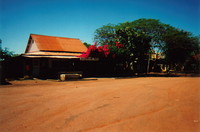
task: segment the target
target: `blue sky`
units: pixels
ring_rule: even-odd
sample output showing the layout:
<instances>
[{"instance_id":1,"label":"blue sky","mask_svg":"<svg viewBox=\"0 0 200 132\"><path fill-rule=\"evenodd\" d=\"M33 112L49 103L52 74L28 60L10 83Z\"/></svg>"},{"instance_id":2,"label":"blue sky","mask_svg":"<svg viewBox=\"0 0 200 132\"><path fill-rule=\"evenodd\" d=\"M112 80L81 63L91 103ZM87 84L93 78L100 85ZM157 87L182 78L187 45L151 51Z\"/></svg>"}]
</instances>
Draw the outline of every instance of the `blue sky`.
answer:
<instances>
[{"instance_id":1,"label":"blue sky","mask_svg":"<svg viewBox=\"0 0 200 132\"><path fill-rule=\"evenodd\" d=\"M30 33L37 34L66 37L75 38L79 38L82 42L93 43L94 31L104 25L111 23L116 24L128 21L133 21L142 18L149 18L158 19L162 22L191 32L196 35L200 34L200 29L199 25L200 19L200 10L199 8L200 4L199 0L0 0L0 37L2 40L2 47L6 47L18 54L23 53L25 49Z\"/></svg>"}]
</instances>

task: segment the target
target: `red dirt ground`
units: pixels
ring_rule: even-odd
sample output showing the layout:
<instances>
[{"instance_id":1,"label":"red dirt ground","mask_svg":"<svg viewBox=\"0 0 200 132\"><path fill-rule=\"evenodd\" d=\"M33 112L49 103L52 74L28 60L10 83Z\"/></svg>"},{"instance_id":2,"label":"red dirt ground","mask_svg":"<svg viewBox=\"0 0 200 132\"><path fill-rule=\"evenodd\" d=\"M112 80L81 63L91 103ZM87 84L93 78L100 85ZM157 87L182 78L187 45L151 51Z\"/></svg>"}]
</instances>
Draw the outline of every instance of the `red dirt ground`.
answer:
<instances>
[{"instance_id":1,"label":"red dirt ground","mask_svg":"<svg viewBox=\"0 0 200 132\"><path fill-rule=\"evenodd\" d=\"M15 81L11 81L12 85L0 86L0 132L27 132L32 131L51 132L55 131L72 132L196 132L200 131L200 77L144 77L142 78L128 78L124 79L102 78L97 80L89 79L85 79L85 81L72 81L60 82L53 80L37 80Z\"/></svg>"}]
</instances>

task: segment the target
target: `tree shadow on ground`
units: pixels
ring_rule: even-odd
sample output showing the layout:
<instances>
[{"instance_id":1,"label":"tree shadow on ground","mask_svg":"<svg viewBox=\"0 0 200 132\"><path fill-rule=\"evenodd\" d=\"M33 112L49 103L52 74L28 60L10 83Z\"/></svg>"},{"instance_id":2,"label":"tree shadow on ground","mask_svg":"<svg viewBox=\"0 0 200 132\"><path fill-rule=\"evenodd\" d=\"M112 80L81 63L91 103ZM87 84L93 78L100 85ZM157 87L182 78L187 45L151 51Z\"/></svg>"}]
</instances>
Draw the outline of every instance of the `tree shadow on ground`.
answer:
<instances>
[{"instance_id":1,"label":"tree shadow on ground","mask_svg":"<svg viewBox=\"0 0 200 132\"><path fill-rule=\"evenodd\" d=\"M124 77L124 79L128 78L132 78L147 77L200 77L200 74L198 73L147 73L149 74L145 73L141 73L143 74L139 74L132 76L120 76L115 78L118 79L123 79Z\"/></svg>"},{"instance_id":2,"label":"tree shadow on ground","mask_svg":"<svg viewBox=\"0 0 200 132\"><path fill-rule=\"evenodd\" d=\"M200 77L200 74L198 73L147 73L149 74L138 75L138 77Z\"/></svg>"}]
</instances>

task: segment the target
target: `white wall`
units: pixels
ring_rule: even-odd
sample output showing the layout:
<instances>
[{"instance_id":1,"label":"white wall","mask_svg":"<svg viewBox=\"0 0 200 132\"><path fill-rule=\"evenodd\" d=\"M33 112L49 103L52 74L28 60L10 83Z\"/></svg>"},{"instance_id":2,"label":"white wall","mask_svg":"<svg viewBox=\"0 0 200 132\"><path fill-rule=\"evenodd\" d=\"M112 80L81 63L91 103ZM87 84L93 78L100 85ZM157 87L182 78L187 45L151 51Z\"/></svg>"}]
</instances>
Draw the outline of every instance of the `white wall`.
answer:
<instances>
[{"instance_id":1,"label":"white wall","mask_svg":"<svg viewBox=\"0 0 200 132\"><path fill-rule=\"evenodd\" d=\"M27 52L35 52L39 51L39 50L35 42L36 41L31 40L30 45L30 46Z\"/></svg>"}]
</instances>

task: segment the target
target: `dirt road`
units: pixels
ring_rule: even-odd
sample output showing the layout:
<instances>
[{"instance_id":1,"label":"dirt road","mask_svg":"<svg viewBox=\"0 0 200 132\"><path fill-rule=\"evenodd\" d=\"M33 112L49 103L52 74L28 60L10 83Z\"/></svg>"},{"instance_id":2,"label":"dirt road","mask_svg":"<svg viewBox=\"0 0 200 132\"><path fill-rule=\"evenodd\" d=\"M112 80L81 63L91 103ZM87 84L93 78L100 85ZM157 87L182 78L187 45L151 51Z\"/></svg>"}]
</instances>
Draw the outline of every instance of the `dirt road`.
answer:
<instances>
[{"instance_id":1,"label":"dirt road","mask_svg":"<svg viewBox=\"0 0 200 132\"><path fill-rule=\"evenodd\" d=\"M49 81L47 80L11 81L12 85L0 86L0 132L27 132L31 131L40 132L51 132L55 131L64 132L195 132L200 131L200 78L196 77L171 77L167 78L157 77L147 77L145 78L137 78L117 79L109 78L94 80L88 79L84 81L74 81L60 82L53 80Z\"/></svg>"}]
</instances>

